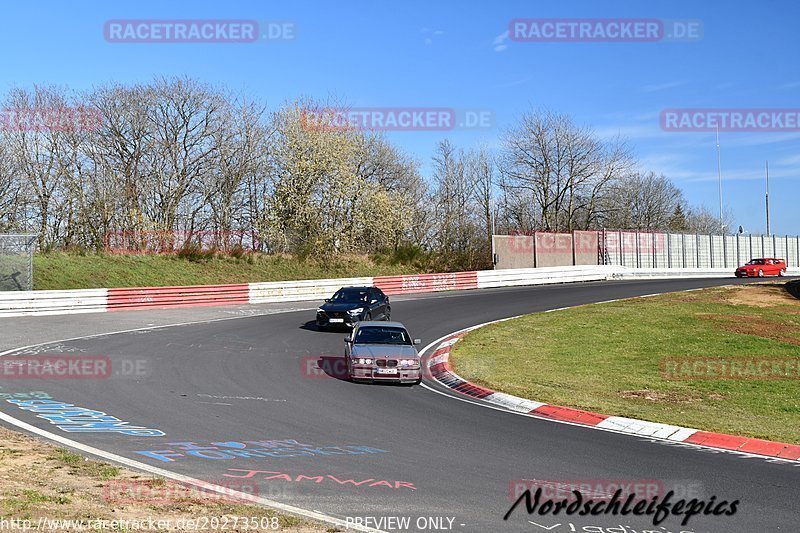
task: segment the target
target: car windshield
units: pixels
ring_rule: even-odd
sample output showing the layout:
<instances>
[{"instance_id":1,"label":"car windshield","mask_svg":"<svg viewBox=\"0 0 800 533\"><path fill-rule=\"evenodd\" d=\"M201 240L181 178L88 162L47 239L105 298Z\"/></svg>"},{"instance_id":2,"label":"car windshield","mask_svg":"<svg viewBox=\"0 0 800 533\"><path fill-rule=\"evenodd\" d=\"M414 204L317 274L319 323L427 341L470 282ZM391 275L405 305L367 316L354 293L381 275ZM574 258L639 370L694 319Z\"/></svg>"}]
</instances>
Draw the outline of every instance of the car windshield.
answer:
<instances>
[{"instance_id":1,"label":"car windshield","mask_svg":"<svg viewBox=\"0 0 800 533\"><path fill-rule=\"evenodd\" d=\"M382 344L405 345L411 345L412 343L407 331L405 329L396 327L378 327L371 326L358 328L354 342L356 344Z\"/></svg>"},{"instance_id":2,"label":"car windshield","mask_svg":"<svg viewBox=\"0 0 800 533\"><path fill-rule=\"evenodd\" d=\"M761 265L765 264L764 260L762 259L753 259L746 264L751 265Z\"/></svg>"},{"instance_id":3,"label":"car windshield","mask_svg":"<svg viewBox=\"0 0 800 533\"><path fill-rule=\"evenodd\" d=\"M368 291L364 289L350 289L348 290L340 290L335 293L331 299L332 302L341 303L351 303L366 302L368 297Z\"/></svg>"}]
</instances>

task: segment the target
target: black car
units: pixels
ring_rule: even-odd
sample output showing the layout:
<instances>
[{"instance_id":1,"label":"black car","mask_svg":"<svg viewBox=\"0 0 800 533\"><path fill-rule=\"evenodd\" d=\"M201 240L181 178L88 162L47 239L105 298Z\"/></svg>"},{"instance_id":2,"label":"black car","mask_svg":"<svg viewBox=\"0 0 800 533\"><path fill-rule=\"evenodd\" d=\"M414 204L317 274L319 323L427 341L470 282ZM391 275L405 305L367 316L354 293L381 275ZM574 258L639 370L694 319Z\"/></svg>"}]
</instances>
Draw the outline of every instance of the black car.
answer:
<instances>
[{"instance_id":1,"label":"black car","mask_svg":"<svg viewBox=\"0 0 800 533\"><path fill-rule=\"evenodd\" d=\"M331 326L342 326L353 327L357 322L375 320L389 320L391 312L389 299L378 287L344 287L340 289L319 308L317 309L316 322L317 327L321 329Z\"/></svg>"}]
</instances>

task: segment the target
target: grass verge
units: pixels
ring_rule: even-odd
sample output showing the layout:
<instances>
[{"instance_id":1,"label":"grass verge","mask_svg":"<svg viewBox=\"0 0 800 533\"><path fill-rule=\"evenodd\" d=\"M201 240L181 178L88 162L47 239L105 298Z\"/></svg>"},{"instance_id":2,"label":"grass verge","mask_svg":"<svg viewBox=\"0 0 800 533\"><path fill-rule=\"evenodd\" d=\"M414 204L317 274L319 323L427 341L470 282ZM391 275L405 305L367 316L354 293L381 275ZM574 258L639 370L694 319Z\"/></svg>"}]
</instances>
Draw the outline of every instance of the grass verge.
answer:
<instances>
[{"instance_id":1,"label":"grass verge","mask_svg":"<svg viewBox=\"0 0 800 533\"><path fill-rule=\"evenodd\" d=\"M800 363L800 301L790 295L783 283L731 286L584 306L555 312L535 314L480 328L455 345L450 363L463 378L499 391L534 400L607 414L800 444L800 380L707 379L675 380L661 372L663 358L699 357L708 358L791 358Z\"/></svg>"},{"instance_id":2,"label":"grass verge","mask_svg":"<svg viewBox=\"0 0 800 533\"><path fill-rule=\"evenodd\" d=\"M187 285L200 285L330 278L406 274L420 272L416 264L375 260L364 256L347 256L330 260L309 258L304 260L289 256L258 254L236 256L217 254L199 254L189 257L174 255L133 255L53 253L34 255L34 288L38 290Z\"/></svg>"},{"instance_id":3,"label":"grass verge","mask_svg":"<svg viewBox=\"0 0 800 533\"><path fill-rule=\"evenodd\" d=\"M199 527L191 527L187 521L191 519L220 523L227 517L230 531L275 532L275 527L241 528L232 528L233 517L256 517L254 524L267 525L274 517L277 530L295 533L318 533L338 530L253 505L248 505L187 489L176 484L105 463L94 461L75 453L0 427L0 519L32 520L35 528L40 518L51 520L83 520L87 531L102 519L107 525L103 530L136 530L134 520L146 525L148 520L171 527L141 527L142 531L197 531ZM78 530L73 527L56 527L52 521L44 530ZM116 528L111 521L118 521Z\"/></svg>"}]
</instances>

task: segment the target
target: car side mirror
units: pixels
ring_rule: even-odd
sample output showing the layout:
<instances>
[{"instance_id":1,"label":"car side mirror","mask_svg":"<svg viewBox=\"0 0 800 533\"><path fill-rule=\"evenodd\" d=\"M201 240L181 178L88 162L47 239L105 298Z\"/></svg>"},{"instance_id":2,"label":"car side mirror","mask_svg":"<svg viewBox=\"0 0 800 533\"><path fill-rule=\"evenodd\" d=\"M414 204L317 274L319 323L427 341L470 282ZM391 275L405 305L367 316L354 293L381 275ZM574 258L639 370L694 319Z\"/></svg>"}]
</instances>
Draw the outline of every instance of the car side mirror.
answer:
<instances>
[{"instance_id":1,"label":"car side mirror","mask_svg":"<svg viewBox=\"0 0 800 533\"><path fill-rule=\"evenodd\" d=\"M414 345L420 345L421 343L421 339L414 339Z\"/></svg>"},{"instance_id":2,"label":"car side mirror","mask_svg":"<svg viewBox=\"0 0 800 533\"><path fill-rule=\"evenodd\" d=\"M323 301L326 303L330 303L331 299L329 298L327 298Z\"/></svg>"}]
</instances>

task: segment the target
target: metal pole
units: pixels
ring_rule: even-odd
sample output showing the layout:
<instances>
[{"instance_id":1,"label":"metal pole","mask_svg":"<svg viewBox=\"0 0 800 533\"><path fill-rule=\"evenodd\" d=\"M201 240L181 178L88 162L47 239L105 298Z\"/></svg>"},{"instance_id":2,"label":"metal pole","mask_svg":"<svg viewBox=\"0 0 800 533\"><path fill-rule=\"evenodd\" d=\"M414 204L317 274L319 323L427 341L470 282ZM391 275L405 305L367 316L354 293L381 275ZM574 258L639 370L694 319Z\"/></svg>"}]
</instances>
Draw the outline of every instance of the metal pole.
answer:
<instances>
[{"instance_id":1,"label":"metal pole","mask_svg":"<svg viewBox=\"0 0 800 533\"><path fill-rule=\"evenodd\" d=\"M686 269L686 237L685 239L686 234L682 233L681 235L682 239L682 247L681 245L682 253L682 268Z\"/></svg>"},{"instance_id":2,"label":"metal pole","mask_svg":"<svg viewBox=\"0 0 800 533\"><path fill-rule=\"evenodd\" d=\"M573 266L577 265L576 260L575 239L575 230L572 230L571 235L572 258L573 262Z\"/></svg>"},{"instance_id":3,"label":"metal pole","mask_svg":"<svg viewBox=\"0 0 800 533\"><path fill-rule=\"evenodd\" d=\"M605 228L603 228L602 231L602 241L599 245L599 251L601 255L602 265L606 265L606 245Z\"/></svg>"},{"instance_id":4,"label":"metal pole","mask_svg":"<svg viewBox=\"0 0 800 533\"><path fill-rule=\"evenodd\" d=\"M624 263L624 247L622 237L622 231L619 231L619 240L618 245L619 243L620 262L620 266L625 266Z\"/></svg>"},{"instance_id":5,"label":"metal pole","mask_svg":"<svg viewBox=\"0 0 800 533\"><path fill-rule=\"evenodd\" d=\"M636 262L637 268L641 268L640 246L639 232L637 229L636 234L635 248Z\"/></svg>"},{"instance_id":6,"label":"metal pole","mask_svg":"<svg viewBox=\"0 0 800 533\"><path fill-rule=\"evenodd\" d=\"M727 262L727 238L723 231L722 239L723 245L723 267L726 268L728 267Z\"/></svg>"},{"instance_id":7,"label":"metal pole","mask_svg":"<svg viewBox=\"0 0 800 533\"><path fill-rule=\"evenodd\" d=\"M740 235L736 234L736 258L737 266L741 264L740 253Z\"/></svg>"},{"instance_id":8,"label":"metal pole","mask_svg":"<svg viewBox=\"0 0 800 533\"><path fill-rule=\"evenodd\" d=\"M766 211L766 230L768 236L770 233L770 222L769 199L769 186L768 165L768 161L766 161L765 171L766 185L766 193L765 197Z\"/></svg>"},{"instance_id":9,"label":"metal pole","mask_svg":"<svg viewBox=\"0 0 800 533\"><path fill-rule=\"evenodd\" d=\"M492 224L491 247L491 261L493 265L493 269L497 269L496 265L497 263L496 258L495 235L494 221L492 218Z\"/></svg>"},{"instance_id":10,"label":"metal pole","mask_svg":"<svg viewBox=\"0 0 800 533\"><path fill-rule=\"evenodd\" d=\"M668 268L672 268L671 247L671 237L670 233L666 233L667 245L667 249L666 247L667 255L667 262Z\"/></svg>"},{"instance_id":11,"label":"metal pole","mask_svg":"<svg viewBox=\"0 0 800 533\"><path fill-rule=\"evenodd\" d=\"M28 256L28 277L27 290L33 290L33 263L32 259L33 253L33 245L34 239L30 239L27 243L26 247Z\"/></svg>"},{"instance_id":12,"label":"metal pole","mask_svg":"<svg viewBox=\"0 0 800 533\"><path fill-rule=\"evenodd\" d=\"M716 135L717 150L718 162L718 172L719 194L719 217L720 231L722 234L724 228L723 223L723 201L722 188L721 165L721 158L719 138L719 127L717 124Z\"/></svg>"},{"instance_id":13,"label":"metal pole","mask_svg":"<svg viewBox=\"0 0 800 533\"><path fill-rule=\"evenodd\" d=\"M652 254L652 264L653 268L657 268L656 252L655 239L655 233L651 233L650 236L651 240Z\"/></svg>"},{"instance_id":14,"label":"metal pole","mask_svg":"<svg viewBox=\"0 0 800 533\"><path fill-rule=\"evenodd\" d=\"M700 249L699 234L695 233L696 259L696 263L695 267L700 269Z\"/></svg>"},{"instance_id":15,"label":"metal pole","mask_svg":"<svg viewBox=\"0 0 800 533\"><path fill-rule=\"evenodd\" d=\"M714 268L714 252L713 239L713 235L709 235L709 254L710 268Z\"/></svg>"}]
</instances>

